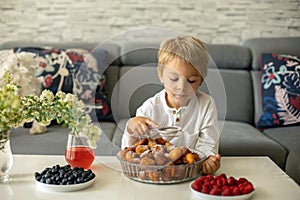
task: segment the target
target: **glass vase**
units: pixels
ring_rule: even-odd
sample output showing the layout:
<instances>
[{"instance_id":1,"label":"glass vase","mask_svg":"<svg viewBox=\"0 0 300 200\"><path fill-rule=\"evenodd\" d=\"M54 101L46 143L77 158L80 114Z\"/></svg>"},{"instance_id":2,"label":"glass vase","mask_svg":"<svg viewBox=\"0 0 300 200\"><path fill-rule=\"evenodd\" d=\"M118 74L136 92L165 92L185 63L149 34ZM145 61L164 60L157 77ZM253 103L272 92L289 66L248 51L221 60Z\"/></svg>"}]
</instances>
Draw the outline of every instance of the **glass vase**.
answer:
<instances>
[{"instance_id":1,"label":"glass vase","mask_svg":"<svg viewBox=\"0 0 300 200\"><path fill-rule=\"evenodd\" d=\"M13 156L10 145L10 140L8 135L7 138L3 139L0 140L0 183L5 183L10 181L9 171L10 171L13 165ZM2 134L1 132L0 134Z\"/></svg>"},{"instance_id":2,"label":"glass vase","mask_svg":"<svg viewBox=\"0 0 300 200\"><path fill-rule=\"evenodd\" d=\"M94 149L88 144L87 139L87 138L74 135L75 134L69 134L68 137L67 145L65 153L65 159L70 166L71 164L71 167L81 167L85 169L89 169L91 166L95 158Z\"/></svg>"}]
</instances>

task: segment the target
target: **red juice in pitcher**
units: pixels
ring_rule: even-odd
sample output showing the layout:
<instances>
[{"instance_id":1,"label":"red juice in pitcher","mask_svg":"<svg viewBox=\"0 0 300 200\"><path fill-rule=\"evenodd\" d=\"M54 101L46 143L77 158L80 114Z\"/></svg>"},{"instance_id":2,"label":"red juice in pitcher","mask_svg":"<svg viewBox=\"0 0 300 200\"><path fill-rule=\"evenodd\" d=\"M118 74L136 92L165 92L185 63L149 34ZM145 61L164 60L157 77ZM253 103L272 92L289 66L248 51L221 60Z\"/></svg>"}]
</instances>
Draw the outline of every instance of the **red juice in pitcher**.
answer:
<instances>
[{"instance_id":1,"label":"red juice in pitcher","mask_svg":"<svg viewBox=\"0 0 300 200\"><path fill-rule=\"evenodd\" d=\"M73 146L75 147L70 147L66 149L65 154L65 158L67 162L67 163L71 165L71 167L82 167L86 169L89 169L94 160L95 156L94 151L92 148L84 146Z\"/></svg>"}]
</instances>

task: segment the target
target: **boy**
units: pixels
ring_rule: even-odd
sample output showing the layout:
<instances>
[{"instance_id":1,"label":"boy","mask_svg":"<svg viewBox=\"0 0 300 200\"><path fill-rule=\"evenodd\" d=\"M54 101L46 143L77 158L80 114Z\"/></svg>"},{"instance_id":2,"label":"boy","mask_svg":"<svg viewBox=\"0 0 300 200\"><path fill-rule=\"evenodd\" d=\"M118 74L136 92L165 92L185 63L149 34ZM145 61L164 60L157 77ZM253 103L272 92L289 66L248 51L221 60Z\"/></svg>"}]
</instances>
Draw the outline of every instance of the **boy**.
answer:
<instances>
[{"instance_id":1,"label":"boy","mask_svg":"<svg viewBox=\"0 0 300 200\"><path fill-rule=\"evenodd\" d=\"M155 128L169 126L179 126L182 130L182 135L173 138L169 141L178 146L185 146L189 148L198 150L207 157L202 166L202 172L206 174L211 174L219 169L221 156L218 153L218 146L220 134L218 124L217 113L214 101L209 95L198 91L207 74L207 67L209 60L209 56L206 48L200 40L191 36L180 36L162 42L158 55L158 66L157 70L160 81L164 84L164 89L144 102L142 106L137 109L136 116L130 119L127 123L122 140L122 148L132 145L137 139L139 135L148 134L149 128Z\"/></svg>"}]
</instances>

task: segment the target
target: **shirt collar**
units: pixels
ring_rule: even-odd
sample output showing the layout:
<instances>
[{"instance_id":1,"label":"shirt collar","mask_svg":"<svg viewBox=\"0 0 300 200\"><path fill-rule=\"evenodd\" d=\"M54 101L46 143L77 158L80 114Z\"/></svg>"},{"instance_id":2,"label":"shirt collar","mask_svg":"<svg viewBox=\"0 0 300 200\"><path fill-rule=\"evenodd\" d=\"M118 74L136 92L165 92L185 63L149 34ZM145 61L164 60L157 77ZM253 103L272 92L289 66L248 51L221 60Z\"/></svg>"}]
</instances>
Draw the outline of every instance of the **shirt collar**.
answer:
<instances>
[{"instance_id":1,"label":"shirt collar","mask_svg":"<svg viewBox=\"0 0 300 200\"><path fill-rule=\"evenodd\" d=\"M163 107L169 112L173 113L173 111L174 111L178 112L182 110L186 110L188 109L188 106L181 107L178 109L174 108L170 108L167 104L165 96L166 96L166 92L164 88L161 93L160 99L161 97L161 102L163 103ZM197 92L195 96L191 98L188 105L191 105L189 106L190 108L193 107L191 108L195 107L193 106L197 101L197 97L199 94L199 92Z\"/></svg>"}]
</instances>

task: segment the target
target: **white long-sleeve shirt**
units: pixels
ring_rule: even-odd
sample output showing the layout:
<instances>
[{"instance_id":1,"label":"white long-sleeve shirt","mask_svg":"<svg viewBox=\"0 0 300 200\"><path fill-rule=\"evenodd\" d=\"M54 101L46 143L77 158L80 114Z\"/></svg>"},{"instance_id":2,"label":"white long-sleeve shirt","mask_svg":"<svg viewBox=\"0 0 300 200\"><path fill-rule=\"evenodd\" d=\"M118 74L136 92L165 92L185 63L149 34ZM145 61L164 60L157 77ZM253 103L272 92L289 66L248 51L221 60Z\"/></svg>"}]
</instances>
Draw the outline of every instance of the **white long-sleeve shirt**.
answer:
<instances>
[{"instance_id":1,"label":"white long-sleeve shirt","mask_svg":"<svg viewBox=\"0 0 300 200\"><path fill-rule=\"evenodd\" d=\"M170 140L170 142L178 146L183 146L200 151L203 157L204 156L214 155L218 153L219 140L220 132L218 124L218 120L216 107L214 101L211 96L201 92L199 92L191 99L186 107L181 107L178 109L174 108L170 108L167 104L165 97L165 90L162 90L154 96L145 101L142 106L137 109L136 116L146 117L159 124L159 127L173 126L177 126L181 127L182 133L179 137L175 137ZM127 130L127 124L122 139L122 149L133 144L137 141L137 138L129 134Z\"/></svg>"}]
</instances>

